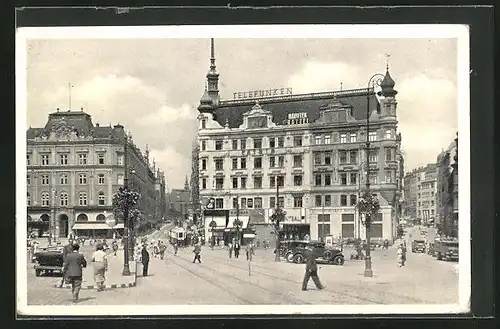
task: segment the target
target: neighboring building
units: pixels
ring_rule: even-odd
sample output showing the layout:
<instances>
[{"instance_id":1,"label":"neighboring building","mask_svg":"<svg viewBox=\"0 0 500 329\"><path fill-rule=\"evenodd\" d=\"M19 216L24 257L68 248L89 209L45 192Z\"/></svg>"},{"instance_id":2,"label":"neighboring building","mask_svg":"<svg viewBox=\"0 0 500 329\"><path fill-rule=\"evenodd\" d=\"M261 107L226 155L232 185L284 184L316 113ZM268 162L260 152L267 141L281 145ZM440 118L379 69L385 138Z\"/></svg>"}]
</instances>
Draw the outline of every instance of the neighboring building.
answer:
<instances>
[{"instance_id":1,"label":"neighboring building","mask_svg":"<svg viewBox=\"0 0 500 329\"><path fill-rule=\"evenodd\" d=\"M166 218L165 219L167 209L166 196L166 184L165 175L158 169L156 169L156 173L155 190L156 194L155 195L156 202L155 203L155 219L159 219L163 222Z\"/></svg>"},{"instance_id":2,"label":"neighboring building","mask_svg":"<svg viewBox=\"0 0 500 329\"><path fill-rule=\"evenodd\" d=\"M190 188L187 177L186 177L184 189L174 189L169 192L167 197L168 209L175 214L180 215L184 218L188 215L190 207L190 203L191 197Z\"/></svg>"},{"instance_id":3,"label":"neighboring building","mask_svg":"<svg viewBox=\"0 0 500 329\"><path fill-rule=\"evenodd\" d=\"M147 153L143 155L133 142L130 136L126 155L125 148L126 135L123 125L99 126L92 123L91 116L83 111L60 111L51 113L44 128L29 128L27 132L27 177L28 193L27 197L28 213L28 221L44 223L42 231L50 232L53 238L64 238L71 234L91 236L111 236L113 228L107 225L106 220L113 214L112 205L113 194L124 184L125 164L129 169L129 186L140 193L139 208L145 218L153 220L156 200L155 193L156 178L148 164ZM118 223L113 229L123 229L123 223Z\"/></svg>"},{"instance_id":4,"label":"neighboring building","mask_svg":"<svg viewBox=\"0 0 500 329\"><path fill-rule=\"evenodd\" d=\"M437 173L436 164L429 164L424 167L417 168L406 174L404 179L405 183L405 207L404 214L411 220L426 225L434 223L437 212L436 196L437 188Z\"/></svg>"},{"instance_id":5,"label":"neighboring building","mask_svg":"<svg viewBox=\"0 0 500 329\"><path fill-rule=\"evenodd\" d=\"M232 224L239 208L239 219L243 221L243 228L268 220L277 204L286 211L287 217L283 225L285 237L292 237L309 235L313 239L323 238L327 235L346 238L365 237L365 230L361 225L355 207L360 189L364 188L366 177L366 156L365 145L367 137L371 141L370 164L370 176L372 192L378 195L381 205L380 216L374 218L371 237L392 240L395 235L402 184L402 157L400 149L401 136L397 131L396 105L394 83L387 69L379 94L372 89L360 89L296 95L292 95L287 88L251 92L253 99L220 100L218 85L219 75L216 70L213 39L210 70L207 75L207 86L200 102L198 139L200 148L199 159L200 198L205 205L208 198L215 199L214 209L227 211L228 216L211 216L210 221L214 220L219 231L229 232L234 231ZM370 132L366 132L367 95L370 103ZM252 210L259 210L260 218L252 220ZM280 94L276 98L269 94Z\"/></svg>"},{"instance_id":6,"label":"neighboring building","mask_svg":"<svg viewBox=\"0 0 500 329\"><path fill-rule=\"evenodd\" d=\"M458 153L458 138L456 138L449 146L446 150L439 154L437 158L437 215L436 226L440 228L441 232L445 235L449 236L458 237Z\"/></svg>"},{"instance_id":7,"label":"neighboring building","mask_svg":"<svg viewBox=\"0 0 500 329\"><path fill-rule=\"evenodd\" d=\"M417 177L415 170L410 173L406 174L404 178L404 209L403 213L405 218L411 221L416 220L417 216Z\"/></svg>"}]
</instances>

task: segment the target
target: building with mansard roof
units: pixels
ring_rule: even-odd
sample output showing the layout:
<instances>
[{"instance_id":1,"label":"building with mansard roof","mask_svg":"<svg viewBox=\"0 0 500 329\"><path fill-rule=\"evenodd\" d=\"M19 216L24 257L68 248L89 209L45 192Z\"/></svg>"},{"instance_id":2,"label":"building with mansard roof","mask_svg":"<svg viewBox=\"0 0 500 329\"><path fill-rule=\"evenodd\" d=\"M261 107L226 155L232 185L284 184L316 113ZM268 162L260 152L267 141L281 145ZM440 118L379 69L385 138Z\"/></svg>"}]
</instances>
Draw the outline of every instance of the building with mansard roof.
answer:
<instances>
[{"instance_id":1,"label":"building with mansard roof","mask_svg":"<svg viewBox=\"0 0 500 329\"><path fill-rule=\"evenodd\" d=\"M324 239L329 236L336 238L364 238L366 233L355 208L360 192L364 188L368 172L373 194L377 195L381 204L380 215L373 219L371 237L393 240L399 216L402 186L403 160L400 147L401 135L398 130L395 82L390 76L388 67L381 84L374 88L345 90L293 95L290 88L283 88L232 94L234 99L222 100L218 88L219 75L215 63L214 42L212 38L210 66L205 90L200 100L198 121L200 199L206 205L208 199L214 199L216 212L205 219L206 235L210 237L209 221L218 233L230 238L234 229L233 221L237 216L242 222L242 229L252 226L252 222L267 222L277 204L286 211L286 220L283 224L282 238L301 238ZM366 141L368 137L371 143L369 158L370 168L366 167ZM370 129L367 133L367 114L369 110Z\"/></svg>"},{"instance_id":2,"label":"building with mansard roof","mask_svg":"<svg viewBox=\"0 0 500 329\"><path fill-rule=\"evenodd\" d=\"M139 207L147 223L162 219L165 213L165 178L163 173L150 165L148 148L144 153L134 144L131 134L127 136L123 125L106 126L94 125L90 115L82 111L62 111L50 113L45 128L28 128L27 133L27 186L28 226L54 238L65 238L72 234L82 236L111 236L115 229L118 233L123 229L123 223L118 222L115 226L109 226L106 219L113 219L112 200L119 187L124 185L125 172L127 163L129 186L140 193ZM124 143L129 140L127 150Z\"/></svg>"}]
</instances>

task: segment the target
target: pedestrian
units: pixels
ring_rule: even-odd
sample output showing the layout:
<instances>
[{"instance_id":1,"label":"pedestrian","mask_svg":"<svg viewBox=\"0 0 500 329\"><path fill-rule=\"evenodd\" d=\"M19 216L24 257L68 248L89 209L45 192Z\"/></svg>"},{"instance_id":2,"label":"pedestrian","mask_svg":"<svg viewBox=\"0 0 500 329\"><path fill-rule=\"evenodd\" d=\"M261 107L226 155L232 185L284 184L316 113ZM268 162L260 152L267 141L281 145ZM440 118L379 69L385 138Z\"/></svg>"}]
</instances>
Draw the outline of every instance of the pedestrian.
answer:
<instances>
[{"instance_id":1,"label":"pedestrian","mask_svg":"<svg viewBox=\"0 0 500 329\"><path fill-rule=\"evenodd\" d=\"M63 248L63 265L66 260L67 255L73 252L73 242L70 238L70 240L68 240L68 244ZM65 278L63 274L63 276L59 287L62 288L65 282Z\"/></svg>"},{"instance_id":2,"label":"pedestrian","mask_svg":"<svg viewBox=\"0 0 500 329\"><path fill-rule=\"evenodd\" d=\"M176 242L174 242L174 254L177 255L178 251L178 243Z\"/></svg>"},{"instance_id":3,"label":"pedestrian","mask_svg":"<svg viewBox=\"0 0 500 329\"><path fill-rule=\"evenodd\" d=\"M160 257L163 261L165 253L166 249L166 245L161 241L160 240L159 250L160 254Z\"/></svg>"},{"instance_id":4,"label":"pedestrian","mask_svg":"<svg viewBox=\"0 0 500 329\"><path fill-rule=\"evenodd\" d=\"M240 248L241 248L239 243L237 240L234 245L234 252L235 258L239 258Z\"/></svg>"},{"instance_id":5,"label":"pedestrian","mask_svg":"<svg viewBox=\"0 0 500 329\"><path fill-rule=\"evenodd\" d=\"M314 247L309 244L306 248L305 257L306 255L306 264L305 273L302 285L302 290L307 290L307 285L310 278L312 277L313 281L318 289L321 290L325 288L321 283L319 279L317 271L318 271L316 260L314 253Z\"/></svg>"},{"instance_id":6,"label":"pedestrian","mask_svg":"<svg viewBox=\"0 0 500 329\"><path fill-rule=\"evenodd\" d=\"M228 245L229 258L232 258L233 246L231 242L229 242Z\"/></svg>"},{"instance_id":7,"label":"pedestrian","mask_svg":"<svg viewBox=\"0 0 500 329\"><path fill-rule=\"evenodd\" d=\"M106 255L101 244L98 244L95 251L92 256L92 261L94 265L94 280L96 284L97 291L103 291L105 287L105 274L108 269L107 255Z\"/></svg>"},{"instance_id":8,"label":"pedestrian","mask_svg":"<svg viewBox=\"0 0 500 329\"><path fill-rule=\"evenodd\" d=\"M193 252L195 255L193 261L194 264L197 259L200 264L201 262L201 248L200 243L197 243L194 248Z\"/></svg>"},{"instance_id":9,"label":"pedestrian","mask_svg":"<svg viewBox=\"0 0 500 329\"><path fill-rule=\"evenodd\" d=\"M383 245L382 249L388 250L389 244L389 243L388 239L385 239L383 243Z\"/></svg>"},{"instance_id":10,"label":"pedestrian","mask_svg":"<svg viewBox=\"0 0 500 329\"><path fill-rule=\"evenodd\" d=\"M399 244L397 250L397 263L399 267L402 267L404 265L403 256L403 245L401 244Z\"/></svg>"},{"instance_id":11,"label":"pedestrian","mask_svg":"<svg viewBox=\"0 0 500 329\"><path fill-rule=\"evenodd\" d=\"M83 255L79 253L79 244L72 245L72 252L67 255L64 263L63 270L63 274L66 279L71 285L72 289L73 301L76 303L78 300L82 282L82 269L88 265Z\"/></svg>"},{"instance_id":12,"label":"pedestrian","mask_svg":"<svg viewBox=\"0 0 500 329\"><path fill-rule=\"evenodd\" d=\"M115 239L112 243L112 249L114 253L114 256L117 256L117 252L119 248L118 244L116 240Z\"/></svg>"},{"instance_id":13,"label":"pedestrian","mask_svg":"<svg viewBox=\"0 0 500 329\"><path fill-rule=\"evenodd\" d=\"M141 260L143 267L143 277L148 276L148 268L150 256L148 251L147 249L147 245L145 244L142 249L141 256Z\"/></svg>"},{"instance_id":14,"label":"pedestrian","mask_svg":"<svg viewBox=\"0 0 500 329\"><path fill-rule=\"evenodd\" d=\"M406 260L406 256L407 252L406 243L407 242L403 241L402 248L402 266L405 266Z\"/></svg>"},{"instance_id":15,"label":"pedestrian","mask_svg":"<svg viewBox=\"0 0 500 329\"><path fill-rule=\"evenodd\" d=\"M251 242L246 245L246 257L247 261L252 261L253 255L255 254L254 249L253 242L252 244Z\"/></svg>"}]
</instances>

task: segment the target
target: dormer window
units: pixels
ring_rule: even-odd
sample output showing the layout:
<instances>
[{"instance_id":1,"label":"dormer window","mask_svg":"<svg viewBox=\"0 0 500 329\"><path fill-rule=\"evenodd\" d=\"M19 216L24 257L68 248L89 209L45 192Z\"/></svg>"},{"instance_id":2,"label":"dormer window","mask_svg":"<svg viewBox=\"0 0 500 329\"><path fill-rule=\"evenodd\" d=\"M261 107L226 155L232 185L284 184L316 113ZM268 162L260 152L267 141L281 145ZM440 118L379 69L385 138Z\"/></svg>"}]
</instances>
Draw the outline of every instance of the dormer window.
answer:
<instances>
[{"instance_id":1,"label":"dormer window","mask_svg":"<svg viewBox=\"0 0 500 329\"><path fill-rule=\"evenodd\" d=\"M201 123L201 127L202 129L206 129L206 119L202 119Z\"/></svg>"}]
</instances>

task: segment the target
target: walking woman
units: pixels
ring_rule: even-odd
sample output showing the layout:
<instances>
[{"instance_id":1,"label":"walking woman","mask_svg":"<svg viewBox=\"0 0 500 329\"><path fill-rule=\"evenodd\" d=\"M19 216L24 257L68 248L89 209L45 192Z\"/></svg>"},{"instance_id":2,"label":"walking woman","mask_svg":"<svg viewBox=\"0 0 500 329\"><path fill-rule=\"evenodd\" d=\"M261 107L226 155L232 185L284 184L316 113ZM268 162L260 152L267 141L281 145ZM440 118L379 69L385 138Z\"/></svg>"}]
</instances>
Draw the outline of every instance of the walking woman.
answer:
<instances>
[{"instance_id":1,"label":"walking woman","mask_svg":"<svg viewBox=\"0 0 500 329\"><path fill-rule=\"evenodd\" d=\"M105 283L105 274L108 268L107 256L105 252L104 253L104 248L102 244L98 244L96 247L96 251L94 252L92 257L92 261L94 265L94 278L96 285L98 291L103 291L105 286L104 281Z\"/></svg>"}]
</instances>

